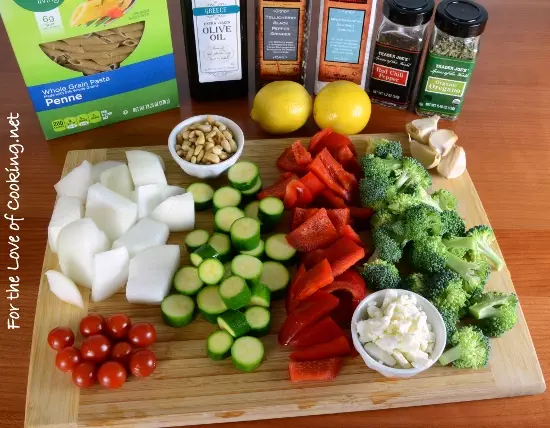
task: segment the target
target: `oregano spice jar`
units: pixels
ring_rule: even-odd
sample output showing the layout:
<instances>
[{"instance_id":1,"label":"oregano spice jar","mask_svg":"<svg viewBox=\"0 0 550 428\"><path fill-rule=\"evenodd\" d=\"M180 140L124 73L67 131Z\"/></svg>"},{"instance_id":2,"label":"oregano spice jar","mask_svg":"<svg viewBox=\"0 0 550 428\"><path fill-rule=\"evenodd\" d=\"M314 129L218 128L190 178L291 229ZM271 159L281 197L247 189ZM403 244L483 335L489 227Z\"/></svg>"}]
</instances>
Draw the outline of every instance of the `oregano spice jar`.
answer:
<instances>
[{"instance_id":1,"label":"oregano spice jar","mask_svg":"<svg viewBox=\"0 0 550 428\"><path fill-rule=\"evenodd\" d=\"M454 120L459 116L464 100L465 95L479 52L480 38L485 28L488 18L488 12L483 6L471 0L443 0L437 7L435 17L435 25L430 42L429 50L417 100L416 112L420 115L428 116L437 114L445 119Z\"/></svg>"}]
</instances>

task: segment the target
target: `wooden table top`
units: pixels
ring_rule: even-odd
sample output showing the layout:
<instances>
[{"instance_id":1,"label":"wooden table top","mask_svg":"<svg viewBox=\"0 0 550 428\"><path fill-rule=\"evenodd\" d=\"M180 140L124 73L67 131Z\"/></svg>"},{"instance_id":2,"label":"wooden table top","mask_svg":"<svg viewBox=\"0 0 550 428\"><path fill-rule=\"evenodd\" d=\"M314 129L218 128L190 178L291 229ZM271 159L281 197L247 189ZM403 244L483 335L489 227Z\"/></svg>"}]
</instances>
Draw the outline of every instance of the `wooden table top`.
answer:
<instances>
[{"instance_id":1,"label":"wooden table top","mask_svg":"<svg viewBox=\"0 0 550 428\"><path fill-rule=\"evenodd\" d=\"M550 374L550 265L550 83L547 73L550 68L550 2L543 0L482 0L489 11L490 19L482 41L482 50L460 119L451 125L445 122L444 127L452 127L459 136L459 143L467 150L469 171L493 226L513 279L546 379ZM23 426L28 364L38 283L47 236L47 227L55 198L53 185L59 178L67 151L75 149L154 145L164 144L171 129L180 119L194 114L215 113L230 117L242 127L247 138L269 138L248 116L252 99L210 103L194 103L189 100L178 1L169 0L181 98L181 108L47 142L43 137L4 29L0 30L0 155L2 171L8 165L9 125L5 119L12 112L21 115L20 140L25 150L21 157L21 205L16 215L25 219L21 222L19 259L20 295L14 304L20 309L19 330L7 330L6 323L10 302L6 299L0 299L0 317L5 325L0 330L0 428L15 428ZM534 396L369 412L340 414L287 420L283 419L231 424L232 427L278 427L290 423L296 427L393 427L408 426L428 428L459 427L535 427L550 426L550 393ZM400 132L406 122L415 118L413 114L375 106L365 133ZM2 288L8 288L8 221L1 220L0 266ZM9 192L6 173L0 184L3 212L9 211L5 206ZM311 121L294 136L311 136L317 129Z\"/></svg>"}]
</instances>

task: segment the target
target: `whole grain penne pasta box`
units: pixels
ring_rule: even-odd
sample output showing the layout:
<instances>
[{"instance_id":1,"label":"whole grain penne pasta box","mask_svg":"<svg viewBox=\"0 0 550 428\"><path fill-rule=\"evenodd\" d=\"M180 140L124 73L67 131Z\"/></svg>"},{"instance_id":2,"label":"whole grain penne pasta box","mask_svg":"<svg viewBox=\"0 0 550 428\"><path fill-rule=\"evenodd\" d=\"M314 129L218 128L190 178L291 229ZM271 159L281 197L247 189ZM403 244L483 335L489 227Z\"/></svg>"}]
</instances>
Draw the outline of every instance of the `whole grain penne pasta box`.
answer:
<instances>
[{"instance_id":1,"label":"whole grain penne pasta box","mask_svg":"<svg viewBox=\"0 0 550 428\"><path fill-rule=\"evenodd\" d=\"M174 60L166 0L1 0L0 11L14 51L46 138L51 139L177 107L178 98Z\"/></svg>"}]
</instances>

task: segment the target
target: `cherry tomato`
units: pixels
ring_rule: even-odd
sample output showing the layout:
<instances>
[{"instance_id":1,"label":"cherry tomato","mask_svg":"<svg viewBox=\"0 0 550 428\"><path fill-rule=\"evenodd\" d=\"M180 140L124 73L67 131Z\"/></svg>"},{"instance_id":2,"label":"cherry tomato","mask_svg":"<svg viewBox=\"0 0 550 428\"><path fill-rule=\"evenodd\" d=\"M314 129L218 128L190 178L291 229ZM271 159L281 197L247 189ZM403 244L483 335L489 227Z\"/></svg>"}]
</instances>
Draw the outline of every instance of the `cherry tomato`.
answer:
<instances>
[{"instance_id":1,"label":"cherry tomato","mask_svg":"<svg viewBox=\"0 0 550 428\"><path fill-rule=\"evenodd\" d=\"M127 315L123 314L116 314L107 318L106 323L107 333L112 339L119 340L125 339L127 336L131 326L131 320Z\"/></svg>"},{"instance_id":2,"label":"cherry tomato","mask_svg":"<svg viewBox=\"0 0 550 428\"><path fill-rule=\"evenodd\" d=\"M77 386L81 388L87 388L93 386L96 382L97 378L97 374L95 365L89 362L83 362L75 367L72 373L72 377L73 383Z\"/></svg>"},{"instance_id":3,"label":"cherry tomato","mask_svg":"<svg viewBox=\"0 0 550 428\"><path fill-rule=\"evenodd\" d=\"M81 350L82 358L85 360L91 361L95 363L100 363L106 360L110 353L111 348L111 344L108 338L100 334L90 336L83 340L81 346Z\"/></svg>"},{"instance_id":4,"label":"cherry tomato","mask_svg":"<svg viewBox=\"0 0 550 428\"><path fill-rule=\"evenodd\" d=\"M106 327L105 320L101 315L97 314L89 314L81 320L79 329L80 333L83 337L88 337L92 335L100 334L104 332Z\"/></svg>"},{"instance_id":5,"label":"cherry tomato","mask_svg":"<svg viewBox=\"0 0 550 428\"><path fill-rule=\"evenodd\" d=\"M113 389L121 387L124 383L127 377L127 371L125 367L120 363L116 361L108 361L100 366L97 374L98 382L101 386L106 388Z\"/></svg>"},{"instance_id":6,"label":"cherry tomato","mask_svg":"<svg viewBox=\"0 0 550 428\"><path fill-rule=\"evenodd\" d=\"M140 348L145 348L153 344L156 340L156 333L155 329L153 325L149 323L139 323L132 325L128 333L128 339L131 344L135 347Z\"/></svg>"},{"instance_id":7,"label":"cherry tomato","mask_svg":"<svg viewBox=\"0 0 550 428\"><path fill-rule=\"evenodd\" d=\"M50 347L54 350L58 351L62 349L73 345L75 337L73 331L66 327L56 327L49 332L47 340Z\"/></svg>"},{"instance_id":8,"label":"cherry tomato","mask_svg":"<svg viewBox=\"0 0 550 428\"><path fill-rule=\"evenodd\" d=\"M131 345L127 342L119 342L112 346L111 356L111 360L119 362L125 366L127 366L133 349Z\"/></svg>"},{"instance_id":9,"label":"cherry tomato","mask_svg":"<svg viewBox=\"0 0 550 428\"><path fill-rule=\"evenodd\" d=\"M64 372L69 372L73 371L75 367L82 362L81 352L75 346L69 346L59 351L56 356L56 367L60 370Z\"/></svg>"},{"instance_id":10,"label":"cherry tomato","mask_svg":"<svg viewBox=\"0 0 550 428\"><path fill-rule=\"evenodd\" d=\"M153 373L156 367L156 362L157 360L155 354L151 350L145 349L140 349L133 353L130 358L129 366L130 370L134 376L139 377L146 377Z\"/></svg>"}]
</instances>

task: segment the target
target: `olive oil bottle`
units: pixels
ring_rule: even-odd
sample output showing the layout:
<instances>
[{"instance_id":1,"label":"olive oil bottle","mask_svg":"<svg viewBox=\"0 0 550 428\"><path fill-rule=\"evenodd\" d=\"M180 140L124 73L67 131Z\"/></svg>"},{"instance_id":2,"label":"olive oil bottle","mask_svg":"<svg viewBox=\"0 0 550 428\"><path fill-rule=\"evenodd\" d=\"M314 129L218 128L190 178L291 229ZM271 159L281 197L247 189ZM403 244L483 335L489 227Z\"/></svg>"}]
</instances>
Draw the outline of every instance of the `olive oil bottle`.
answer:
<instances>
[{"instance_id":1,"label":"olive oil bottle","mask_svg":"<svg viewBox=\"0 0 550 428\"><path fill-rule=\"evenodd\" d=\"M182 13L188 69L190 92L192 98L197 101L207 101L243 97L248 95L246 0L181 0Z\"/></svg>"}]
</instances>

